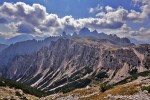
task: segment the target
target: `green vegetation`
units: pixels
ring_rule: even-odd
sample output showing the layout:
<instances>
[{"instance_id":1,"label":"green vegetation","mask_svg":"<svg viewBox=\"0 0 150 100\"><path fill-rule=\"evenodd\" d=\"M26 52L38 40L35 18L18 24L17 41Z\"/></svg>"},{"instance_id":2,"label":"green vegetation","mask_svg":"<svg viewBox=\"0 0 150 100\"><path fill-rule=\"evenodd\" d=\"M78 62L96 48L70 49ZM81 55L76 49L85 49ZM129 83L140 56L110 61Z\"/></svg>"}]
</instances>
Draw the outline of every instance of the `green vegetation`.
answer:
<instances>
[{"instance_id":1,"label":"green vegetation","mask_svg":"<svg viewBox=\"0 0 150 100\"><path fill-rule=\"evenodd\" d=\"M149 68L150 64L150 59L146 59L144 65L146 68Z\"/></svg>"},{"instance_id":2,"label":"green vegetation","mask_svg":"<svg viewBox=\"0 0 150 100\"><path fill-rule=\"evenodd\" d=\"M109 85L104 84L100 85L100 88L101 92L105 92L105 91L110 89L113 88L113 85Z\"/></svg>"},{"instance_id":3,"label":"green vegetation","mask_svg":"<svg viewBox=\"0 0 150 100\"><path fill-rule=\"evenodd\" d=\"M105 79L106 78L108 78L108 76L106 72L104 71L96 71L98 72L94 72L90 78L91 79L91 83L88 85L93 86L101 86Z\"/></svg>"},{"instance_id":4,"label":"green vegetation","mask_svg":"<svg viewBox=\"0 0 150 100\"><path fill-rule=\"evenodd\" d=\"M63 93L67 93L73 91L75 89L71 88L69 88L64 90L63 89Z\"/></svg>"},{"instance_id":5,"label":"green vegetation","mask_svg":"<svg viewBox=\"0 0 150 100\"><path fill-rule=\"evenodd\" d=\"M150 71L143 71L145 72L141 72L139 73L133 74L130 76L119 82L114 85L129 83L128 82L135 80L140 76L145 77L150 75Z\"/></svg>"},{"instance_id":6,"label":"green vegetation","mask_svg":"<svg viewBox=\"0 0 150 100\"><path fill-rule=\"evenodd\" d=\"M106 72L100 71L97 73L96 72L95 78L98 79L107 78L108 76Z\"/></svg>"},{"instance_id":7,"label":"green vegetation","mask_svg":"<svg viewBox=\"0 0 150 100\"><path fill-rule=\"evenodd\" d=\"M25 84L29 85L34 83L39 80L42 76L41 72L40 74L39 74L33 78L31 77L32 79L33 80L28 82Z\"/></svg>"},{"instance_id":8,"label":"green vegetation","mask_svg":"<svg viewBox=\"0 0 150 100\"><path fill-rule=\"evenodd\" d=\"M125 84L134 80L135 80L140 76L141 76L145 77L150 75L150 71L147 71L139 73L134 74L134 73L130 76L119 82L115 84L109 85L105 85L108 83L101 83L104 81L100 80L108 76L106 74L105 72L99 72L96 74L95 72L94 75L96 77L96 79L94 79L91 81L90 85L95 86L99 86L101 91L101 92L105 92L105 91L110 89L114 87L115 86ZM149 88L150 90L150 87L144 87L142 88L146 90L150 91ZM99 78L101 79L97 79L98 78Z\"/></svg>"},{"instance_id":9,"label":"green vegetation","mask_svg":"<svg viewBox=\"0 0 150 100\"><path fill-rule=\"evenodd\" d=\"M79 79L87 74L89 74L93 71L92 68L88 67L84 67L84 68L78 71L77 71L71 75L68 79L69 82Z\"/></svg>"},{"instance_id":10,"label":"green vegetation","mask_svg":"<svg viewBox=\"0 0 150 100\"><path fill-rule=\"evenodd\" d=\"M35 96L40 97L47 95L48 94L44 92L30 86L28 86L24 84L11 80L2 78L0 78L0 86L7 86L11 88L21 89L24 93L30 94ZM16 95L21 95L17 93L16 93Z\"/></svg>"},{"instance_id":11,"label":"green vegetation","mask_svg":"<svg viewBox=\"0 0 150 100\"><path fill-rule=\"evenodd\" d=\"M16 96L21 97L22 95L23 94L19 94L21 93L17 91L16 94Z\"/></svg>"},{"instance_id":12,"label":"green vegetation","mask_svg":"<svg viewBox=\"0 0 150 100\"><path fill-rule=\"evenodd\" d=\"M142 90L147 90L149 94L150 92L150 86L144 86L143 85Z\"/></svg>"},{"instance_id":13,"label":"green vegetation","mask_svg":"<svg viewBox=\"0 0 150 100\"><path fill-rule=\"evenodd\" d=\"M66 93L74 90L78 88L82 88L87 86L91 81L91 79L85 78L86 79L81 79L73 81L74 82L69 82L65 85L56 89L52 91L49 91L49 94L59 93L60 92Z\"/></svg>"},{"instance_id":14,"label":"green vegetation","mask_svg":"<svg viewBox=\"0 0 150 100\"><path fill-rule=\"evenodd\" d=\"M135 78L137 79L140 75L141 76L145 77L150 75L150 71L145 71L140 73L134 74L131 76Z\"/></svg>"},{"instance_id":15,"label":"green vegetation","mask_svg":"<svg viewBox=\"0 0 150 100\"><path fill-rule=\"evenodd\" d=\"M76 89L77 88L82 88L87 86L91 81L91 79L85 78L86 79L82 79L72 82L73 83L68 83L64 88L63 86L62 92L65 93Z\"/></svg>"},{"instance_id":16,"label":"green vegetation","mask_svg":"<svg viewBox=\"0 0 150 100\"><path fill-rule=\"evenodd\" d=\"M135 68L133 69L130 71L129 70L129 74L133 75L137 73L137 69Z\"/></svg>"}]
</instances>

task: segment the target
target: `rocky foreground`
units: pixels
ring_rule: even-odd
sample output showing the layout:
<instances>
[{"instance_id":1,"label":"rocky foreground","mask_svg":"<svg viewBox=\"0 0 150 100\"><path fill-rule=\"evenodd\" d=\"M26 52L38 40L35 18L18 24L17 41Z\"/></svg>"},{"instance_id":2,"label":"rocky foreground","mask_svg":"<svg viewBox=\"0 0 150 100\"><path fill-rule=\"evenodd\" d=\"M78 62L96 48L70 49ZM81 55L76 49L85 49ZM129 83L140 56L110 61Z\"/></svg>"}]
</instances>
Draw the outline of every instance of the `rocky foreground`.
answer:
<instances>
[{"instance_id":1,"label":"rocky foreground","mask_svg":"<svg viewBox=\"0 0 150 100\"><path fill-rule=\"evenodd\" d=\"M131 82L121 85L114 86L113 88L108 90L104 92L101 92L99 87L90 87L79 89L77 89L68 93L64 94L57 94L45 97L46 98L42 98L40 99L55 100L150 100L150 95L149 90L144 90L143 87L150 87L150 77L139 77L139 78Z\"/></svg>"},{"instance_id":2,"label":"rocky foreground","mask_svg":"<svg viewBox=\"0 0 150 100\"><path fill-rule=\"evenodd\" d=\"M22 91L23 90L13 88L5 87L0 87L0 100L38 100L38 98L32 95L27 94Z\"/></svg>"},{"instance_id":3,"label":"rocky foreground","mask_svg":"<svg viewBox=\"0 0 150 100\"><path fill-rule=\"evenodd\" d=\"M123 84L118 85L114 85L114 86L110 88L105 90L106 91L101 91L104 89L98 85L92 86L93 83L85 88L77 89L74 90L69 92L63 93L57 93L52 95L48 95L43 97L38 97L27 93L23 90L14 88L9 86L0 86L0 100L150 100L150 76L144 76L146 77L140 76L137 79L133 80L130 82Z\"/></svg>"}]
</instances>

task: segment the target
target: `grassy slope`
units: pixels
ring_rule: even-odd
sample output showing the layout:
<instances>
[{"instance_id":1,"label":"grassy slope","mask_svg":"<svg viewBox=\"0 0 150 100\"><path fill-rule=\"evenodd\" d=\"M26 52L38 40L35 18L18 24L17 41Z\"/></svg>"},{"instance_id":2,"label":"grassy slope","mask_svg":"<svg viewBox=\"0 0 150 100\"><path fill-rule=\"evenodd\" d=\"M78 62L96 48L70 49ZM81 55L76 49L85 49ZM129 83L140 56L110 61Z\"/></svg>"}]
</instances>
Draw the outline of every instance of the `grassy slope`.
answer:
<instances>
[{"instance_id":1,"label":"grassy slope","mask_svg":"<svg viewBox=\"0 0 150 100\"><path fill-rule=\"evenodd\" d=\"M110 86L105 85L102 87L106 90L104 91L102 91L101 82L102 81L97 80L96 82L96 80L90 84L96 84L94 85L90 88L86 89L88 88L77 89L64 94L60 95L60 97L64 97L70 95L76 95L80 97L82 97L83 96L83 98L80 99L83 100L105 100L104 96L105 98L108 94L117 95L132 95L139 92L139 88L137 87L139 87L143 90L147 90L149 93L149 88L150 90L149 86L147 87L143 87L142 84L138 84L131 81L137 80L136 79L140 76L145 77L150 76L150 71L146 71L144 72L139 73L135 74L134 74L123 80L116 84L114 84ZM92 95L91 96L88 95L93 94L91 93L96 93L99 92L98 94ZM89 96L87 97L84 98L84 96L85 96ZM132 83L129 83L130 82ZM130 84L127 84L128 83ZM96 87L93 87L94 86Z\"/></svg>"},{"instance_id":2,"label":"grassy slope","mask_svg":"<svg viewBox=\"0 0 150 100\"><path fill-rule=\"evenodd\" d=\"M3 87L7 86L11 88L21 89L24 93L25 93L33 95L37 97L41 97L46 95L46 93L37 89L30 86L28 86L24 84L22 84L18 82L12 80L1 78L0 79L0 86Z\"/></svg>"}]
</instances>

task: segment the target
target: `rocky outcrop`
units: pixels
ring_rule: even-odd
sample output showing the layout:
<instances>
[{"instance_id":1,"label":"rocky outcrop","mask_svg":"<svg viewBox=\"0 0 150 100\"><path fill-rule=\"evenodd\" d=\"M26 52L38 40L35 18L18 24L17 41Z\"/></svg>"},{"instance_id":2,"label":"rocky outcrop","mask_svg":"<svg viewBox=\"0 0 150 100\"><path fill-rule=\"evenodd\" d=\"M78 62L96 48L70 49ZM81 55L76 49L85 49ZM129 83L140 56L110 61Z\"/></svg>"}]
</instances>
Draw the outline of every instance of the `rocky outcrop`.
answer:
<instances>
[{"instance_id":1,"label":"rocky outcrop","mask_svg":"<svg viewBox=\"0 0 150 100\"><path fill-rule=\"evenodd\" d=\"M69 39L67 38L61 38L54 41L49 42L49 46L44 47L36 52L29 54L18 55L14 57L7 67L7 69L3 71L3 77L19 81L20 82L25 83L38 88L45 91L49 91L49 93L53 93L77 88L84 87L90 83L91 78L104 79L112 83L118 82L131 74L139 72L142 70L147 70L150 68L149 63L150 58L148 53L150 50L149 45L144 45L134 46L131 44L120 46L120 44L114 44L110 43L109 45L98 41L98 39L88 38ZM127 42L124 43L127 44Z\"/></svg>"},{"instance_id":2,"label":"rocky outcrop","mask_svg":"<svg viewBox=\"0 0 150 100\"><path fill-rule=\"evenodd\" d=\"M2 48L4 49L0 52L0 68L4 68L6 66L11 62L12 62L13 58L19 55L22 55L31 54L39 50L43 47L49 46L51 41L53 40L57 40L57 37L51 37L47 38L44 40L43 41L31 40L20 42L13 44L12 44L6 48Z\"/></svg>"}]
</instances>

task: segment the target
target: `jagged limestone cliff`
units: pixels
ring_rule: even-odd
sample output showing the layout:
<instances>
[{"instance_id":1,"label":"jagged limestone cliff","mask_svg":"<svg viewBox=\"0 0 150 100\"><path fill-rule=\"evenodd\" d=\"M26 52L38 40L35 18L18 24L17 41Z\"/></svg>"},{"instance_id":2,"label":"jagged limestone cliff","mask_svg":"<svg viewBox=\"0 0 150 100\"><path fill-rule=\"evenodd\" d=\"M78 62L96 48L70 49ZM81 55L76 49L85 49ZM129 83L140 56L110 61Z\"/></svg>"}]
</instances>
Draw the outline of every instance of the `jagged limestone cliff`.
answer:
<instances>
[{"instance_id":1,"label":"jagged limestone cliff","mask_svg":"<svg viewBox=\"0 0 150 100\"><path fill-rule=\"evenodd\" d=\"M149 69L149 65L150 57L149 55L150 51L150 45L144 45L134 46L131 44L122 44L122 47L119 43L115 44L107 40L103 41L97 39L89 38L75 38L73 39L61 38L55 41L51 41L49 47L44 47L38 51L31 54L19 55L14 57L12 61L8 64L6 69L2 73L4 77L18 81L38 88L45 91L52 93L63 91L67 89L73 89L77 88L84 87L90 83L92 79L103 79L103 82L111 83L115 83L125 78L131 74L144 71Z\"/></svg>"}]
</instances>

